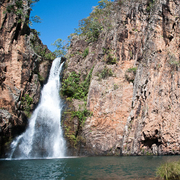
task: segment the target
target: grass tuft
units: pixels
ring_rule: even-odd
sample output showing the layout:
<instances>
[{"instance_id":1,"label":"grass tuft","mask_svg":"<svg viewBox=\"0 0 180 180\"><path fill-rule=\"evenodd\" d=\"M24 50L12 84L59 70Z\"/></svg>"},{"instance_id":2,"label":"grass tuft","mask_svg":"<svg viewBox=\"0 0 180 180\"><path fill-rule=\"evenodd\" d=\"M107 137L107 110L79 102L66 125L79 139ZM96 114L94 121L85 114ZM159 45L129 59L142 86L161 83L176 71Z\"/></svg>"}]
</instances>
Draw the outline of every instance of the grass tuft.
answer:
<instances>
[{"instance_id":1,"label":"grass tuft","mask_svg":"<svg viewBox=\"0 0 180 180\"><path fill-rule=\"evenodd\" d=\"M157 176L165 180L180 180L180 161L175 161L177 162L168 162L164 164L163 164L159 167L157 168L156 173Z\"/></svg>"}]
</instances>

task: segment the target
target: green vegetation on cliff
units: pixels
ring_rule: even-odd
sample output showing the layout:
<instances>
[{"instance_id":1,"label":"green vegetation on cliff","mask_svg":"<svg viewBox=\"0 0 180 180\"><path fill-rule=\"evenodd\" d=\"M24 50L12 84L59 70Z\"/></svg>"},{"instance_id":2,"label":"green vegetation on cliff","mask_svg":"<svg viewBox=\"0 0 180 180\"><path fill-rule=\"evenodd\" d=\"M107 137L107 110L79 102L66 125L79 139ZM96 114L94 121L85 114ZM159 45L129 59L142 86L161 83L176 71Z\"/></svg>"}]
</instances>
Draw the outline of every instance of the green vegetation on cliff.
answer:
<instances>
[{"instance_id":1,"label":"green vegetation on cliff","mask_svg":"<svg viewBox=\"0 0 180 180\"><path fill-rule=\"evenodd\" d=\"M40 57L44 60L49 60L51 61L55 59L56 55L54 53L50 52L48 48L46 47L48 46L44 46L40 43L38 35L39 33L34 29L31 30L31 31L33 35L32 35L30 40L32 48L34 49L35 53L37 53L37 55L42 56Z\"/></svg>"},{"instance_id":2,"label":"green vegetation on cliff","mask_svg":"<svg viewBox=\"0 0 180 180\"><path fill-rule=\"evenodd\" d=\"M16 0L13 2L11 2L7 5L6 10L4 13L7 13L5 12L16 14L18 18L18 23L20 23L24 21L25 22L27 22L27 24L32 25L32 22L38 23L41 22L41 18L40 17L36 15L32 17L31 18L30 20L29 14L25 14L24 11L24 4L23 0ZM29 7L31 7L32 7L34 3L38 2L40 0L28 0L27 2ZM32 10L31 8L29 9Z\"/></svg>"},{"instance_id":3,"label":"green vegetation on cliff","mask_svg":"<svg viewBox=\"0 0 180 180\"><path fill-rule=\"evenodd\" d=\"M125 75L125 79L129 82L135 83L134 82L134 80L136 75L137 67L131 67L133 68L129 68L126 72Z\"/></svg>"},{"instance_id":4,"label":"green vegetation on cliff","mask_svg":"<svg viewBox=\"0 0 180 180\"><path fill-rule=\"evenodd\" d=\"M68 44L64 45L64 41L63 40L59 38L60 39L58 39L53 43L51 44L56 47L56 50L52 53L54 53L56 57L61 57L66 55L67 51L67 45Z\"/></svg>"},{"instance_id":5,"label":"green vegetation on cliff","mask_svg":"<svg viewBox=\"0 0 180 180\"><path fill-rule=\"evenodd\" d=\"M108 27L109 28L111 27L110 20L109 22L109 17L111 13L113 2L106 0L100 0L97 6L95 6L92 12L89 17L82 19L79 23L79 28L75 29L75 34L77 34L81 36L86 36L86 40L89 42L97 41L100 34L103 29Z\"/></svg>"},{"instance_id":6,"label":"green vegetation on cliff","mask_svg":"<svg viewBox=\"0 0 180 180\"><path fill-rule=\"evenodd\" d=\"M61 90L61 94L66 97L66 99L68 102L69 106L67 110L65 112L66 119L63 123L64 125L65 135L69 140L72 146L76 148L78 144L79 141L82 141L82 137L80 135L83 126L86 120L91 114L91 113L86 107L86 101L89 89L91 79L93 70L93 67L88 74L84 79L85 80L81 80L81 75L80 73L72 72L65 78L62 84ZM80 105L78 110L75 110L71 103L72 103L73 99L76 99L83 103L81 107ZM72 119L76 119L77 117L77 125L73 125L74 120Z\"/></svg>"},{"instance_id":7,"label":"green vegetation on cliff","mask_svg":"<svg viewBox=\"0 0 180 180\"><path fill-rule=\"evenodd\" d=\"M64 76L61 88L61 93L66 99L69 107L65 111L65 120L63 121L65 133L65 135L73 147L78 147L78 142L83 142L83 137L81 136L82 128L87 118L93 114L88 110L86 105L87 97L92 76L93 69L91 65L86 70L88 73L85 75L78 71L68 71ZM80 62L85 62L87 56L93 56L92 48L92 44L96 42L102 32L110 29L111 27L110 15L113 8L113 2L106 0L100 0L97 5L90 14L89 17L82 19L79 23L79 28L75 29L75 33L71 34L68 43L73 39L79 39L85 42L80 50L72 51L70 46L70 52L68 58L72 59L78 57ZM64 55L64 50L68 49L69 46L63 45L63 42L60 38L60 41L57 40L54 44L57 48L56 53L60 56ZM104 79L108 77L113 75L112 70L106 66L105 66L103 70L98 73L99 79ZM109 52L105 54L105 58L106 64L111 65L116 64L116 58Z\"/></svg>"},{"instance_id":8,"label":"green vegetation on cliff","mask_svg":"<svg viewBox=\"0 0 180 180\"><path fill-rule=\"evenodd\" d=\"M63 96L72 97L70 98L86 100L88 92L91 79L92 75L93 68L92 68L86 78L82 82L80 79L80 73L72 72L71 72L67 78L65 78L62 84L61 91Z\"/></svg>"},{"instance_id":9,"label":"green vegetation on cliff","mask_svg":"<svg viewBox=\"0 0 180 180\"><path fill-rule=\"evenodd\" d=\"M27 117L30 117L31 113L31 104L33 103L33 99L27 94L25 94L23 98L22 96L22 103L24 112Z\"/></svg>"},{"instance_id":10,"label":"green vegetation on cliff","mask_svg":"<svg viewBox=\"0 0 180 180\"><path fill-rule=\"evenodd\" d=\"M75 111L74 111L71 113L72 117L72 118L77 117L78 117L80 123L80 127L81 125L82 127L85 122L87 117L91 115L90 111L88 111L84 106L84 109L83 110Z\"/></svg>"},{"instance_id":11,"label":"green vegetation on cliff","mask_svg":"<svg viewBox=\"0 0 180 180\"><path fill-rule=\"evenodd\" d=\"M113 76L112 70L106 66L105 66L103 70L98 74L99 78L99 80L104 79L106 79L108 77Z\"/></svg>"}]
</instances>

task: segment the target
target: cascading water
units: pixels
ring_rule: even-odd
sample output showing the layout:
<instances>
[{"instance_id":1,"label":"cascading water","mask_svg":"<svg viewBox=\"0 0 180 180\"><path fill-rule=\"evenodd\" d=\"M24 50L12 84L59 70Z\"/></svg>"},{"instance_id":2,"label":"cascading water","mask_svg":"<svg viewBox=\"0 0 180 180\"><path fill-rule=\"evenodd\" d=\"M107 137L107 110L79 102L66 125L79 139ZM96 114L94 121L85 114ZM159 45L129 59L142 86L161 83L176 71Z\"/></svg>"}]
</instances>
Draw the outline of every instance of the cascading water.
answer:
<instances>
[{"instance_id":1,"label":"cascading water","mask_svg":"<svg viewBox=\"0 0 180 180\"><path fill-rule=\"evenodd\" d=\"M61 65L61 58L56 58L53 62L50 72L49 78L47 84L43 88L41 92L41 98L38 106L33 113L31 118L29 120L29 125L26 131L21 135L14 140L11 145L11 149L10 158L18 158L22 159L37 158L55 158L64 157L65 153L65 139L64 141L61 125L61 118L62 104L61 100L59 96L60 82L60 73L62 69L63 63Z\"/></svg>"}]
</instances>

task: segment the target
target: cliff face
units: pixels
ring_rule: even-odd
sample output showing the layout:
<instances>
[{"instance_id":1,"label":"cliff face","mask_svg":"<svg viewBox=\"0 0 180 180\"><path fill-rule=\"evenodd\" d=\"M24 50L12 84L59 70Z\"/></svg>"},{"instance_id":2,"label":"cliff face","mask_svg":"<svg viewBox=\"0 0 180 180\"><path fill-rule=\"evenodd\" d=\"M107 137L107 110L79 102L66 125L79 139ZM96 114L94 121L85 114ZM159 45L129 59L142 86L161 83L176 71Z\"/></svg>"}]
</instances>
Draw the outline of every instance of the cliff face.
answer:
<instances>
[{"instance_id":1,"label":"cliff face","mask_svg":"<svg viewBox=\"0 0 180 180\"><path fill-rule=\"evenodd\" d=\"M45 58L45 54L50 53L46 46L43 45L39 39L35 30L31 30L27 24L29 19L30 9L30 4L28 0L23 2L22 7L17 7L16 1L2 0L0 6L0 32L1 36L0 41L0 75L1 73L0 82L0 153L3 157L5 153L5 149L11 141L13 137L23 132L26 126L28 117L37 104L39 100L41 87L46 79L51 65L51 61L47 58ZM11 8L13 4L14 9L7 9L8 5ZM17 10L22 11L19 14ZM44 54L41 53L43 50Z\"/></svg>"},{"instance_id":2,"label":"cliff face","mask_svg":"<svg viewBox=\"0 0 180 180\"><path fill-rule=\"evenodd\" d=\"M179 146L180 142L180 59L179 60L180 36L180 5L179 1L159 0L132 0L124 2L118 0L113 4L110 15L106 17L110 23L109 28L102 30L96 41L89 43L85 37L79 36L74 36L72 40L68 55L64 77L64 84L73 80L67 77L72 76L72 71L79 75L80 82L84 82L87 78L88 74L92 71L91 79L88 92L87 99L83 100L74 96L70 100L68 97L72 95L69 89L66 98L68 104L64 118L64 123L65 135L69 141L71 147L74 146L77 148L76 154L81 154L85 153L92 154L100 154L119 155L119 153L136 155L157 154L180 154ZM86 121L83 124L79 113L87 109L91 112L91 116L87 115Z\"/></svg>"},{"instance_id":3,"label":"cliff face","mask_svg":"<svg viewBox=\"0 0 180 180\"><path fill-rule=\"evenodd\" d=\"M179 1L160 1L155 3L149 17L148 25L146 27L143 50L137 72L134 85L132 103L132 109L127 121L127 125L125 127L122 149L123 147L123 153L134 154L179 154L180 152L179 146L180 124L180 58L180 43L179 39L180 31L180 23L179 19L180 15L180 5Z\"/></svg>"}]
</instances>

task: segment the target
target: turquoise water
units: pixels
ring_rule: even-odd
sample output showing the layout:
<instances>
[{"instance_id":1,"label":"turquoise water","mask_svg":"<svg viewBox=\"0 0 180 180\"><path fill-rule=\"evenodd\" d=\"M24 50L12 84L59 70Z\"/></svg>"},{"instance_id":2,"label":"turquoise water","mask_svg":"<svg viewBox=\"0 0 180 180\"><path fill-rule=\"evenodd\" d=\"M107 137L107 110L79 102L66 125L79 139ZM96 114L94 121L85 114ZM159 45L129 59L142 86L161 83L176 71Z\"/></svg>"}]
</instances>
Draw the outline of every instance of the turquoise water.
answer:
<instances>
[{"instance_id":1,"label":"turquoise water","mask_svg":"<svg viewBox=\"0 0 180 180\"><path fill-rule=\"evenodd\" d=\"M83 179L122 179L146 179L151 177L155 177L155 173L156 167L163 163L167 161L172 161L180 159L180 156L130 156L126 157L81 157L54 159L50 159L18 160L0 160L0 179L5 180L37 180L35 179L42 180L53 180L76 179L80 180Z\"/></svg>"}]
</instances>

